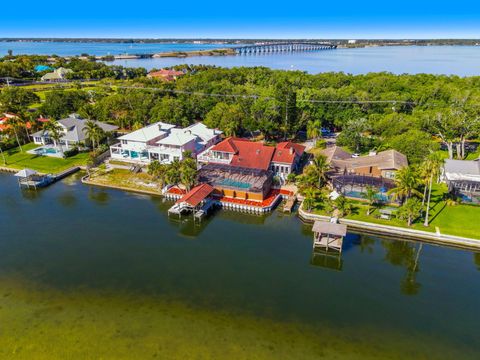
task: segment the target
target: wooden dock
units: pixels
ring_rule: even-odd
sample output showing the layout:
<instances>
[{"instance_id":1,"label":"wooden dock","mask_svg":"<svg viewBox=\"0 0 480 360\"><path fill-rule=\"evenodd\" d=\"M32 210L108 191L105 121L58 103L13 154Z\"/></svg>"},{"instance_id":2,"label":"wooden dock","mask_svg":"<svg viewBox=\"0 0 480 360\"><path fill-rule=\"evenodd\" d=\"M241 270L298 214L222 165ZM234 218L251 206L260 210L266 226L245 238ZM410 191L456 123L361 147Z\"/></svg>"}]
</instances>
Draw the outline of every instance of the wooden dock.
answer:
<instances>
[{"instance_id":1,"label":"wooden dock","mask_svg":"<svg viewBox=\"0 0 480 360\"><path fill-rule=\"evenodd\" d=\"M295 195L288 197L288 198L284 206L283 211L291 213L296 203L297 199L296 193Z\"/></svg>"}]
</instances>

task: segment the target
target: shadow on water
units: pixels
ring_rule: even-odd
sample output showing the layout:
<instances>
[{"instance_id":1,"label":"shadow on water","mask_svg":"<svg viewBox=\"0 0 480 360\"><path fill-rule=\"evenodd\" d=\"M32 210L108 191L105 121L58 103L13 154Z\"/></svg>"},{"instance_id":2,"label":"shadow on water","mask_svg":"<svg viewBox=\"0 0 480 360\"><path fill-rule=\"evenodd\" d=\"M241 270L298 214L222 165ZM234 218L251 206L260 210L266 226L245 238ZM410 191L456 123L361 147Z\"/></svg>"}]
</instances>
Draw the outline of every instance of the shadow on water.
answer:
<instances>
[{"instance_id":1,"label":"shadow on water","mask_svg":"<svg viewBox=\"0 0 480 360\"><path fill-rule=\"evenodd\" d=\"M110 199L110 195L108 191L102 188L99 188L91 186L90 188L89 186L88 197L89 199L94 201L96 204L103 205L103 206L108 205Z\"/></svg>"},{"instance_id":2,"label":"shadow on water","mask_svg":"<svg viewBox=\"0 0 480 360\"><path fill-rule=\"evenodd\" d=\"M64 192L60 194L57 198L58 201L62 206L70 208L71 207L75 206L78 200L74 192L70 191L66 192Z\"/></svg>"}]
</instances>

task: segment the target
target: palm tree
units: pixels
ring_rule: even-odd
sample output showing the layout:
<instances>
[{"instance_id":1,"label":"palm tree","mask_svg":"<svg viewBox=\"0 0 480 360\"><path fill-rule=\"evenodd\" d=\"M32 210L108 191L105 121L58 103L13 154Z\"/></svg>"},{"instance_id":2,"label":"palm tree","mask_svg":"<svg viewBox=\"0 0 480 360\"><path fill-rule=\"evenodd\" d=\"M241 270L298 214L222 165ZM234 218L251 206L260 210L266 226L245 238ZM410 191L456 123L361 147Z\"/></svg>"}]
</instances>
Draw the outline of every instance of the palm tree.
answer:
<instances>
[{"instance_id":1,"label":"palm tree","mask_svg":"<svg viewBox=\"0 0 480 360\"><path fill-rule=\"evenodd\" d=\"M182 183L186 188L188 192L195 184L197 179L197 167L196 162L194 159L190 158L185 158L180 167L180 178Z\"/></svg>"},{"instance_id":2,"label":"palm tree","mask_svg":"<svg viewBox=\"0 0 480 360\"><path fill-rule=\"evenodd\" d=\"M44 125L44 129L48 131L49 136L54 142L54 146L58 148L59 149L61 153L63 153L62 146L61 148L60 141L63 135L63 128L55 121L49 121Z\"/></svg>"},{"instance_id":3,"label":"palm tree","mask_svg":"<svg viewBox=\"0 0 480 360\"><path fill-rule=\"evenodd\" d=\"M153 160L148 167L148 174L152 176L154 180L158 180L161 189L163 187L165 183L167 171L167 166L163 164L162 164L157 160Z\"/></svg>"},{"instance_id":4,"label":"palm tree","mask_svg":"<svg viewBox=\"0 0 480 360\"><path fill-rule=\"evenodd\" d=\"M20 130L23 126L23 123L19 117L18 116L14 116L8 118L7 122L10 127L10 128L14 133L16 140L21 152L23 152L23 149L20 142L18 134L19 128Z\"/></svg>"},{"instance_id":5,"label":"palm tree","mask_svg":"<svg viewBox=\"0 0 480 360\"><path fill-rule=\"evenodd\" d=\"M428 194L426 210L425 217L424 226L429 226L429 215L431 196L432 189L433 183L433 179L438 177L440 173L440 169L443 163L443 159L441 157L438 153L432 152L425 160L423 164L422 163L423 172L428 178ZM423 208L425 198L422 203Z\"/></svg>"},{"instance_id":6,"label":"palm tree","mask_svg":"<svg viewBox=\"0 0 480 360\"><path fill-rule=\"evenodd\" d=\"M395 179L396 187L387 192L390 194L394 200L401 200L402 202L409 199L414 195L421 197L423 195L418 190L420 183L419 175L417 171L413 168L411 166L407 166L397 171L395 175Z\"/></svg>"},{"instance_id":7,"label":"palm tree","mask_svg":"<svg viewBox=\"0 0 480 360\"><path fill-rule=\"evenodd\" d=\"M89 120L86 124L85 129L86 137L91 141L93 150L95 150L96 144L100 143L100 140L103 135L103 131L102 129L96 122Z\"/></svg>"},{"instance_id":8,"label":"palm tree","mask_svg":"<svg viewBox=\"0 0 480 360\"><path fill-rule=\"evenodd\" d=\"M371 211L371 207L376 203L377 197L377 192L375 188L371 186L367 186L366 189L366 193L364 194L364 198L368 201L367 214L367 216L369 216Z\"/></svg>"},{"instance_id":9,"label":"palm tree","mask_svg":"<svg viewBox=\"0 0 480 360\"><path fill-rule=\"evenodd\" d=\"M400 209L398 212L398 216L400 219L407 220L407 224L410 228L414 219L420 215L422 208L420 200L417 198L409 198Z\"/></svg>"},{"instance_id":10,"label":"palm tree","mask_svg":"<svg viewBox=\"0 0 480 360\"><path fill-rule=\"evenodd\" d=\"M306 208L306 209L309 213L315 205L316 201L317 194L317 190L313 188L307 188L306 190L305 188L304 194L303 207Z\"/></svg>"},{"instance_id":11,"label":"palm tree","mask_svg":"<svg viewBox=\"0 0 480 360\"><path fill-rule=\"evenodd\" d=\"M342 217L349 214L352 210L352 205L344 195L340 195L337 199L334 200L334 204L339 213L339 216Z\"/></svg>"},{"instance_id":12,"label":"palm tree","mask_svg":"<svg viewBox=\"0 0 480 360\"><path fill-rule=\"evenodd\" d=\"M313 121L309 121L307 124L307 138L310 138L314 140L317 140L321 133L321 121L319 120L315 120Z\"/></svg>"},{"instance_id":13,"label":"palm tree","mask_svg":"<svg viewBox=\"0 0 480 360\"><path fill-rule=\"evenodd\" d=\"M316 176L318 183L318 188L322 188L326 183L328 179L327 178L327 172L329 171L330 167L325 156L321 155L317 155L312 161L312 166L314 173Z\"/></svg>"},{"instance_id":14,"label":"palm tree","mask_svg":"<svg viewBox=\"0 0 480 360\"><path fill-rule=\"evenodd\" d=\"M180 179L181 169L181 164L179 160L175 160L170 164L168 165L165 176L165 180L166 180L168 184L176 185L180 182L181 178Z\"/></svg>"}]
</instances>

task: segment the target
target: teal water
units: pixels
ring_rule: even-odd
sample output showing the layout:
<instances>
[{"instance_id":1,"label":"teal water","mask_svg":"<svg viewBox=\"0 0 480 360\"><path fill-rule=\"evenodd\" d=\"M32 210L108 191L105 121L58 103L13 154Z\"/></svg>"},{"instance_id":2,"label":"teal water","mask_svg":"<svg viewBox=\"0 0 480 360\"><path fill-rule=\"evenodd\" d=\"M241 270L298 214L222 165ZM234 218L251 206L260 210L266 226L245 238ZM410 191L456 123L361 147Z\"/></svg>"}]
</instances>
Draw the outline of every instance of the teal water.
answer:
<instances>
[{"instance_id":1,"label":"teal water","mask_svg":"<svg viewBox=\"0 0 480 360\"><path fill-rule=\"evenodd\" d=\"M169 205L158 198L83 185L74 176L38 192L20 190L13 176L0 173L0 357L5 358L65 358L65 354L77 354L78 358L144 358L156 356L173 357L237 358L368 358L479 358L478 325L480 318L480 256L469 251L349 234L341 261L328 261L322 257L313 257L311 225L304 225L295 216L286 216L278 212L261 217L220 210L200 226L190 221L169 220L166 211Z\"/></svg>"}]
</instances>

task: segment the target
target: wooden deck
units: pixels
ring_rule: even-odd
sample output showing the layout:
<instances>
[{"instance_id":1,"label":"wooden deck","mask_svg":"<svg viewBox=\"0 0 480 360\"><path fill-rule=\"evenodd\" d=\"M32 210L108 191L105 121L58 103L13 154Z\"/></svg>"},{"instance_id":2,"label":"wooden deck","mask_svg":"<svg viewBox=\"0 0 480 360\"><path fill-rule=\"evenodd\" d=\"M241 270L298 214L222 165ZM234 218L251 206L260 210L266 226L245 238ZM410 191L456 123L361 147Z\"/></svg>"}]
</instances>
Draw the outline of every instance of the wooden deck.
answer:
<instances>
[{"instance_id":1,"label":"wooden deck","mask_svg":"<svg viewBox=\"0 0 480 360\"><path fill-rule=\"evenodd\" d=\"M284 206L283 212L292 212L293 209L297 200L297 199L296 195L295 195L288 197L288 198Z\"/></svg>"}]
</instances>

